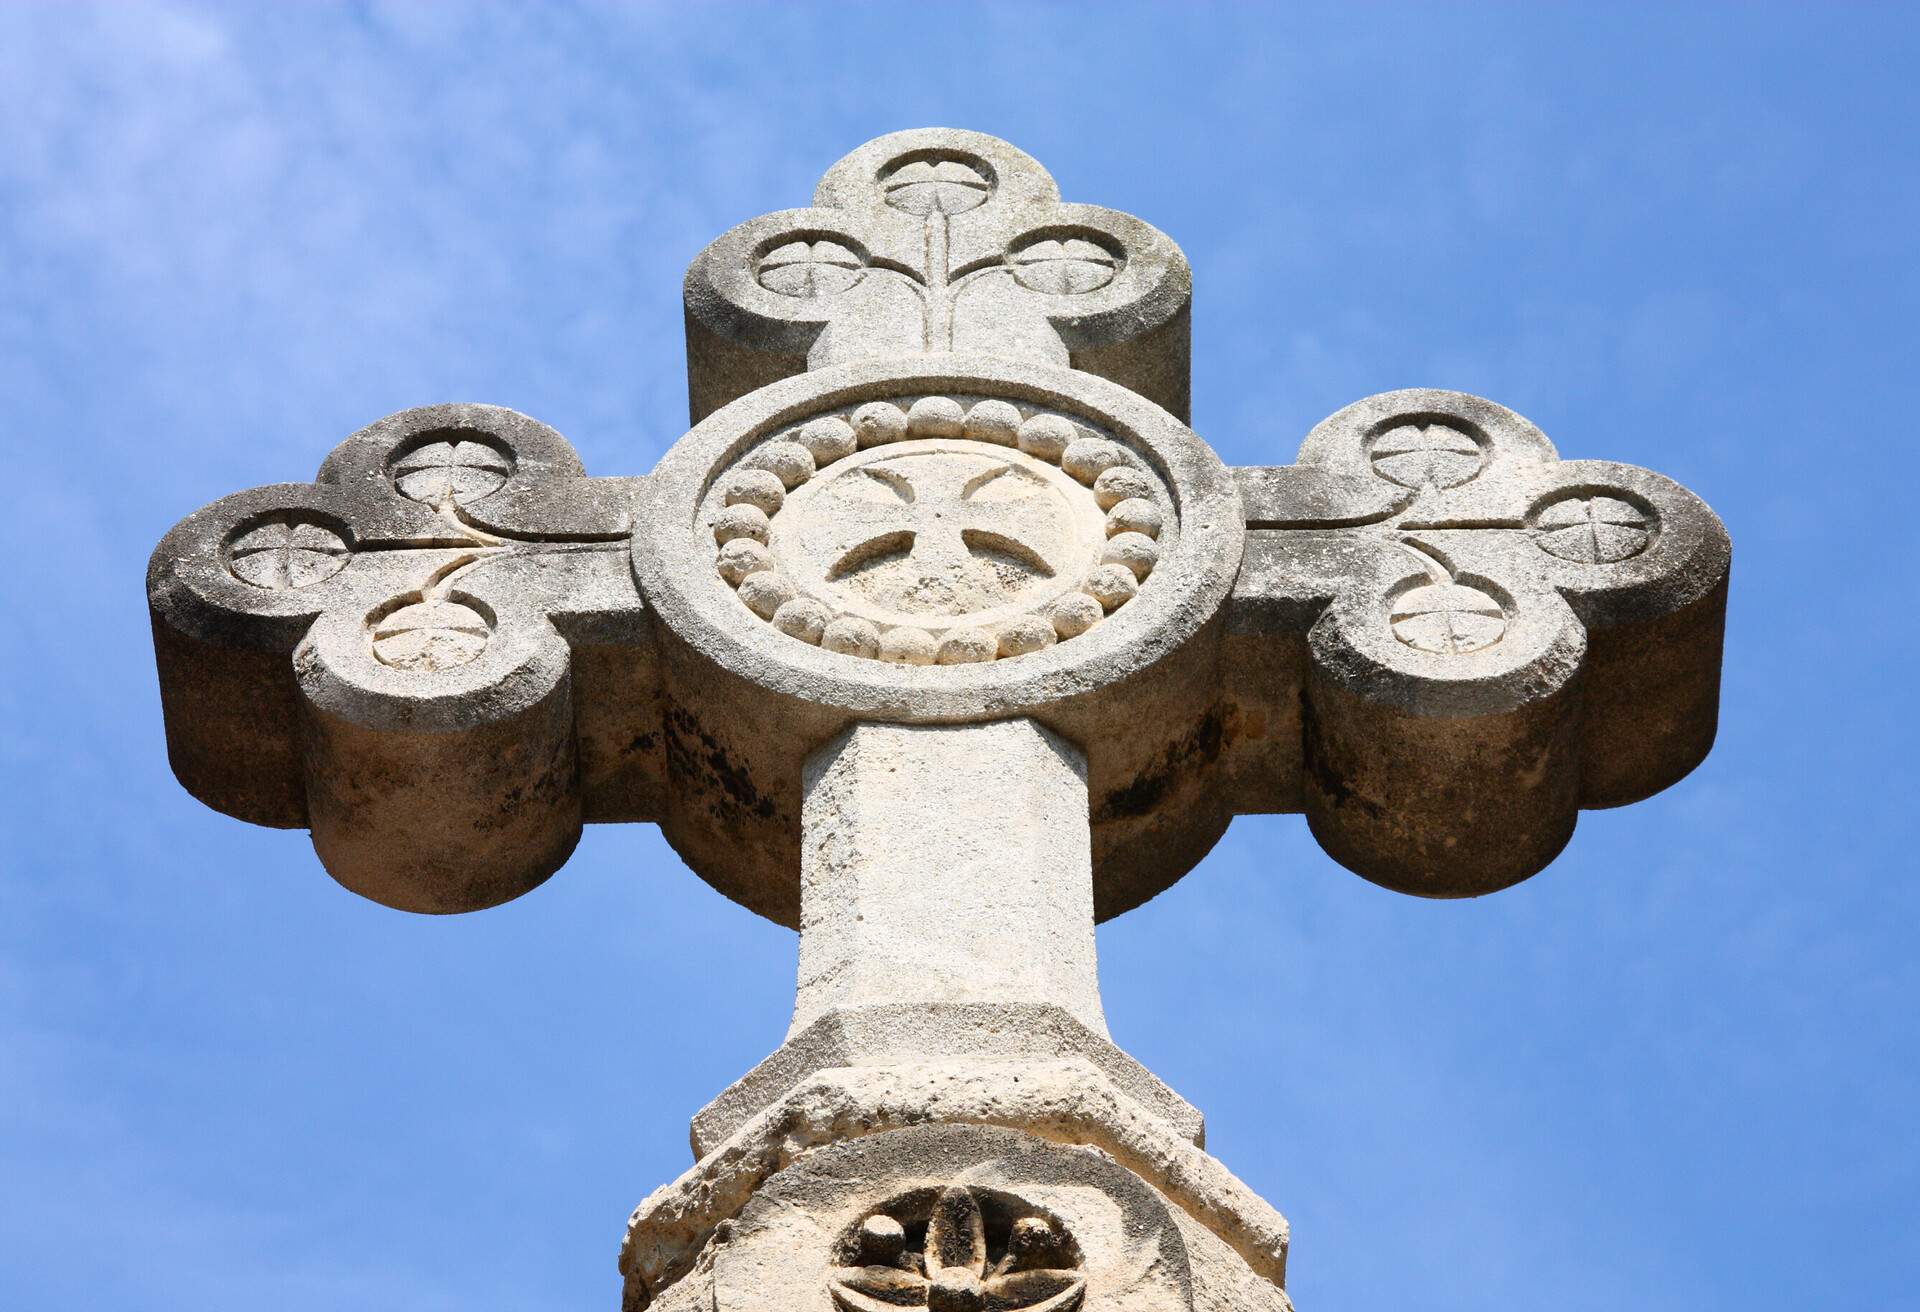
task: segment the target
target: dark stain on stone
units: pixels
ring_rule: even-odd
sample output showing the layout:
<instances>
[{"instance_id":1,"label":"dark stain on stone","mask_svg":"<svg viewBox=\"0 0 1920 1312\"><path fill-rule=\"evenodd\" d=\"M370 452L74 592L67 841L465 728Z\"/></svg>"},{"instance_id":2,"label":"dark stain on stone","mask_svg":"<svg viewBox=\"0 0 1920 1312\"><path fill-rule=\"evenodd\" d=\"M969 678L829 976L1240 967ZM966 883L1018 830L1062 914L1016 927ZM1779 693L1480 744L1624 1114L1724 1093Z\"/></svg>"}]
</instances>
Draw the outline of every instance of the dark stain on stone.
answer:
<instances>
[{"instance_id":1,"label":"dark stain on stone","mask_svg":"<svg viewBox=\"0 0 1920 1312\"><path fill-rule=\"evenodd\" d=\"M1259 742L1265 740L1268 732L1267 717L1264 711L1257 708L1249 708L1233 702L1228 709L1225 746L1230 749L1243 739Z\"/></svg>"},{"instance_id":2,"label":"dark stain on stone","mask_svg":"<svg viewBox=\"0 0 1920 1312\"><path fill-rule=\"evenodd\" d=\"M635 735L631 740L622 750L622 755L641 754L648 754L652 753L656 745L655 735L649 732L645 732Z\"/></svg>"},{"instance_id":3,"label":"dark stain on stone","mask_svg":"<svg viewBox=\"0 0 1920 1312\"><path fill-rule=\"evenodd\" d=\"M538 814L551 810L558 800L577 786L577 758L570 744L561 743L539 761L526 760L524 752L513 751L503 755L502 764L517 780L502 791L491 816L476 820L475 831L484 834L499 833L520 822L520 813L526 809Z\"/></svg>"},{"instance_id":4,"label":"dark stain on stone","mask_svg":"<svg viewBox=\"0 0 1920 1312\"><path fill-rule=\"evenodd\" d=\"M1377 822L1383 814L1380 804L1354 792L1335 763L1330 760L1311 699L1303 693L1300 697L1304 763L1313 789L1326 799L1330 809L1355 807Z\"/></svg>"},{"instance_id":5,"label":"dark stain on stone","mask_svg":"<svg viewBox=\"0 0 1920 1312\"><path fill-rule=\"evenodd\" d=\"M664 719L666 752L669 770L680 777L699 780L716 796L712 810L717 820L731 821L738 812L764 821L773 817L775 809L774 799L758 792L748 771L733 762L719 741L705 731L692 715L678 707L671 709Z\"/></svg>"},{"instance_id":6,"label":"dark stain on stone","mask_svg":"<svg viewBox=\"0 0 1920 1312\"><path fill-rule=\"evenodd\" d=\"M1225 740L1224 712L1217 705L1188 733L1162 749L1130 783L1107 794L1096 812L1096 822L1143 817L1153 812L1184 777L1212 763L1218 758Z\"/></svg>"}]
</instances>

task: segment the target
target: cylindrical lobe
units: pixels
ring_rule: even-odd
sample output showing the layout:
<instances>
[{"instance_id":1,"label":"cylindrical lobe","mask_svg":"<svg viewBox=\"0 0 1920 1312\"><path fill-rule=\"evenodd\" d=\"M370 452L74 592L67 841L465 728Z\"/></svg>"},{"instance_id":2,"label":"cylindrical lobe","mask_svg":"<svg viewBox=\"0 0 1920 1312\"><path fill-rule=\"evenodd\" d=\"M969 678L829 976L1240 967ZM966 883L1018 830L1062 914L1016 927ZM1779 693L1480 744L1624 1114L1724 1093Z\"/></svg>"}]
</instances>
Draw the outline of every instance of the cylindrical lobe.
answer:
<instances>
[{"instance_id":1,"label":"cylindrical lobe","mask_svg":"<svg viewBox=\"0 0 1920 1312\"><path fill-rule=\"evenodd\" d=\"M251 648L206 640L176 625L157 605L150 612L169 764L188 792L221 812L254 824L291 829L305 824L306 810L297 742L298 696L288 653L272 647Z\"/></svg>"},{"instance_id":2,"label":"cylindrical lobe","mask_svg":"<svg viewBox=\"0 0 1920 1312\"><path fill-rule=\"evenodd\" d=\"M1312 831L1328 853L1363 877L1397 891L1431 897L1474 896L1511 886L1545 867L1572 836L1578 807L1577 681L1570 681L1551 696L1498 713L1466 718L1424 718L1360 698L1317 672L1309 679L1306 703L1306 812Z\"/></svg>"},{"instance_id":3,"label":"cylindrical lobe","mask_svg":"<svg viewBox=\"0 0 1920 1312\"><path fill-rule=\"evenodd\" d=\"M1407 582L1378 587L1347 596L1330 608L1312 632L1303 710L1305 810L1313 833L1330 854L1360 875L1397 891L1432 897L1475 896L1512 885L1545 867L1571 837L1579 807L1583 630L1557 594L1541 588L1513 595L1478 577L1459 578L1504 611L1505 632L1484 648L1433 653L1408 645L1388 619Z\"/></svg>"},{"instance_id":4,"label":"cylindrical lobe","mask_svg":"<svg viewBox=\"0 0 1920 1312\"><path fill-rule=\"evenodd\" d=\"M494 906L535 888L562 865L578 840L582 818L567 647L542 619L518 614L499 626L493 648L467 666L419 675L382 666L357 621L325 617L294 656L303 696L302 752L310 823L315 849L331 875L348 889L389 906L418 912L452 913ZM436 680L445 686L443 696L407 695L410 679L426 694Z\"/></svg>"}]
</instances>

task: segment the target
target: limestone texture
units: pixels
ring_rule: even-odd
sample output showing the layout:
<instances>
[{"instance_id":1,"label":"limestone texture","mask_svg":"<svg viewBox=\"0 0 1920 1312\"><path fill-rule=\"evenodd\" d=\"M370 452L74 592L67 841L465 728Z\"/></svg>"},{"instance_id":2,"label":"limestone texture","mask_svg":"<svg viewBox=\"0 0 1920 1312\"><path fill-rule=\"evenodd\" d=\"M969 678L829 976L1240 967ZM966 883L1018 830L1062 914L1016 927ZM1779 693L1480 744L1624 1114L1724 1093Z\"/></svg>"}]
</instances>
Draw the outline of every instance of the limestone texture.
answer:
<instances>
[{"instance_id":1,"label":"limestone texture","mask_svg":"<svg viewBox=\"0 0 1920 1312\"><path fill-rule=\"evenodd\" d=\"M1092 1069L1070 1065L966 1070L918 1068L833 1072L779 1110L635 1210L621 1258L627 1312L650 1307L656 1290L698 1289L693 1305L746 1309L866 1308L840 1293L862 1261L861 1231L875 1213L901 1216L907 1236L917 1236L945 1192L961 1187L1001 1212L1005 1230L983 1225L982 1247L991 1255L1023 1215L1042 1217L1059 1241L1052 1266L1083 1282L1088 1306L1146 1309L1236 1307L1284 1312L1292 1307L1283 1291L1288 1237L1287 1222L1205 1154L1146 1125L1128 1124ZM939 1301L903 1282L893 1305L940 1306ZM926 1276L926 1265L909 1264L902 1273ZM1057 1296L1066 1280L1039 1297Z\"/></svg>"},{"instance_id":2,"label":"limestone texture","mask_svg":"<svg viewBox=\"0 0 1920 1312\"><path fill-rule=\"evenodd\" d=\"M1537 426L1487 399L1435 389L1386 391L1349 405L1307 433L1292 463L1229 470L1188 425L1190 270L1177 245L1142 219L1062 199L1050 174L1012 145L976 133L930 128L878 137L829 167L808 208L770 213L725 232L695 258L684 283L691 428L644 477L589 477L560 434L508 409L460 403L401 411L347 438L308 481L238 492L183 519L153 553L147 587L170 761L185 788L212 807L253 823L309 830L322 865L346 888L396 908L435 913L478 910L529 892L564 864L585 822L654 821L694 871L734 901L801 932L794 1022L782 1046L693 1118L694 1168L635 1212L621 1257L626 1306L723 1312L1285 1309L1286 1223L1204 1151L1201 1114L1111 1042L1098 993L1092 926L1148 900L1190 871L1238 813L1301 812L1328 853L1366 879L1421 897L1478 896L1536 874L1569 842L1580 809L1628 804L1676 783L1713 742L1731 545L1706 504L1661 474L1597 459L1564 460Z\"/></svg>"},{"instance_id":3,"label":"limestone texture","mask_svg":"<svg viewBox=\"0 0 1920 1312\"><path fill-rule=\"evenodd\" d=\"M809 762L803 808L802 933L792 1032L800 1032L829 1012L866 1004L1051 1002L1095 1034L1106 1034L1096 976L1084 761L1077 749L1027 719L958 726L857 725L821 749Z\"/></svg>"},{"instance_id":4,"label":"limestone texture","mask_svg":"<svg viewBox=\"0 0 1920 1312\"><path fill-rule=\"evenodd\" d=\"M780 211L745 222L714 241L691 266L685 284L689 388L694 421L770 383L832 364L941 352L980 352L1085 371L1111 379L1183 419L1188 415L1190 272L1177 245L1138 218L1092 205L1063 203L1052 177L1036 160L1003 141L966 130L922 129L885 135L846 155L823 176L810 208Z\"/></svg>"}]
</instances>

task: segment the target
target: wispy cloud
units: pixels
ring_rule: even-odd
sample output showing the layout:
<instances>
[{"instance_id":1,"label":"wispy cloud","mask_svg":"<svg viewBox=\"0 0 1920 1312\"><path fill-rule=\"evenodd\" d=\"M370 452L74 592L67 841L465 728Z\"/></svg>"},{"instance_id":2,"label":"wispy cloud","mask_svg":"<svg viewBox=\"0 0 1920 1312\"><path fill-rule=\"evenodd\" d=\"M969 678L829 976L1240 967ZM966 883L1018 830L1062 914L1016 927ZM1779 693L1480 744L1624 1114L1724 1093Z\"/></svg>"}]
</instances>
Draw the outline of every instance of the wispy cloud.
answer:
<instances>
[{"instance_id":1,"label":"wispy cloud","mask_svg":"<svg viewBox=\"0 0 1920 1312\"><path fill-rule=\"evenodd\" d=\"M1567 857L1530 885L1468 906L1413 904L1360 884L1323 858L1295 818L1244 820L1187 882L1102 932L1115 1032L1211 1113L1219 1152L1295 1219L1301 1305L1696 1309L1768 1299L1888 1307L1920 1277L1894 1226L1920 1175L1905 1112L1918 1094L1907 821L1916 702L1901 477L1916 275L1909 230L1912 15L1436 8L903 6L0 3L0 419L14 499L0 526L0 1177L0 1286L38 1307L512 1309L608 1299L623 1210L685 1162L679 1121L779 1038L793 941L707 893L649 831L596 832L561 878L509 909L452 922L399 919L327 885L300 835L255 832L201 811L165 772L140 590L145 553L176 517L236 487L308 477L331 443L394 408L453 398L513 404L562 429L597 473L642 473L685 426L679 283L688 257L731 223L806 199L821 168L873 133L938 121L1003 133L1051 164L1070 197L1133 209L1181 240L1196 266L1196 425L1232 462L1284 462L1311 422L1370 391L1421 383L1486 392L1539 420L1567 453L1660 467L1710 496L1739 544L1721 749L1692 780L1646 805L1586 817ZM1820 1260L1781 1260L1782 1232Z\"/></svg>"}]
</instances>

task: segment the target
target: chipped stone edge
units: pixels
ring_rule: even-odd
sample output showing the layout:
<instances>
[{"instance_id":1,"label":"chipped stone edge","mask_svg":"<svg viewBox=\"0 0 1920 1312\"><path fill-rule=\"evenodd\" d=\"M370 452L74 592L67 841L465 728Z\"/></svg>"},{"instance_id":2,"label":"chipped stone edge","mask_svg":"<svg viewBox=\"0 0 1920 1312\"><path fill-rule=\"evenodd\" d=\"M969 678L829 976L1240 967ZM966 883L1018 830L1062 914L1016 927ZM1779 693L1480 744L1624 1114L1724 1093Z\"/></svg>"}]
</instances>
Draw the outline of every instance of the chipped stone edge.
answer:
<instances>
[{"instance_id":1,"label":"chipped stone edge","mask_svg":"<svg viewBox=\"0 0 1920 1312\"><path fill-rule=\"evenodd\" d=\"M724 1145L736 1131L826 1070L877 1065L883 1050L898 1063L964 1062L975 1066L1052 1059L1089 1063L1121 1093L1181 1138L1205 1148L1205 1119L1200 1111L1103 1032L1096 1032L1062 1008L1048 1004L938 1003L892 1003L832 1008L786 1038L780 1046L693 1116L690 1136L695 1157L704 1158ZM992 1036L971 1048L951 1040L970 1036Z\"/></svg>"},{"instance_id":2,"label":"chipped stone edge","mask_svg":"<svg viewBox=\"0 0 1920 1312\"><path fill-rule=\"evenodd\" d=\"M809 1151L844 1141L923 1124L973 1124L1017 1129L1052 1143L1096 1148L1145 1179L1227 1244L1257 1275L1284 1289L1289 1227L1284 1217L1234 1176L1223 1164L1144 1113L1102 1073L1085 1061L921 1064L824 1070L755 1117L679 1179L654 1191L631 1214L619 1261L632 1306L639 1306L696 1268L720 1225L735 1216L766 1181Z\"/></svg>"}]
</instances>

